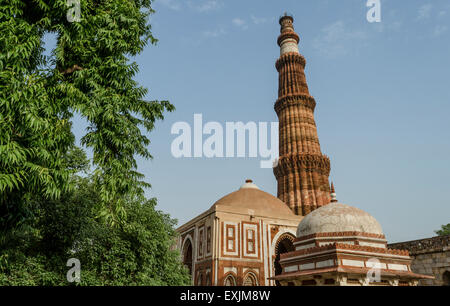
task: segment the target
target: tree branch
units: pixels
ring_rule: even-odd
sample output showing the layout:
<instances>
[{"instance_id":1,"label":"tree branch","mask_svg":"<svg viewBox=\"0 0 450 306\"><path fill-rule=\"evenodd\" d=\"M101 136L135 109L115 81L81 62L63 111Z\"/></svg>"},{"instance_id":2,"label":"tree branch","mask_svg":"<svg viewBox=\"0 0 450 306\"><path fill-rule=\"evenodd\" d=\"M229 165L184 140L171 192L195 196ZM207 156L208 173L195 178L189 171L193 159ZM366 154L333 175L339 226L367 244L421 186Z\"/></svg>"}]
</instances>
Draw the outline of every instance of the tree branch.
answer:
<instances>
[{"instance_id":1,"label":"tree branch","mask_svg":"<svg viewBox=\"0 0 450 306\"><path fill-rule=\"evenodd\" d=\"M65 75L73 73L75 71L80 71L84 69L84 68L81 67L76 64L71 67L64 70L59 70L61 74Z\"/></svg>"}]
</instances>

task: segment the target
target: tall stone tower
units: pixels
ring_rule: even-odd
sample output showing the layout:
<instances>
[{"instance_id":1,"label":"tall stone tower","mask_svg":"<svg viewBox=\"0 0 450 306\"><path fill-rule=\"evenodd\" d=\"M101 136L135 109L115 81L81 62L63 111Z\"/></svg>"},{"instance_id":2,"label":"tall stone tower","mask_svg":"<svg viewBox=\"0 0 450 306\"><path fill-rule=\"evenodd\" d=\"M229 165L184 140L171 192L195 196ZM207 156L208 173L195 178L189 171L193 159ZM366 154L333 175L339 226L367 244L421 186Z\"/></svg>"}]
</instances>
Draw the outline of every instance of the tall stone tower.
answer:
<instances>
[{"instance_id":1,"label":"tall stone tower","mask_svg":"<svg viewBox=\"0 0 450 306\"><path fill-rule=\"evenodd\" d=\"M293 17L286 15L280 18L281 33L277 40L281 50L280 57L276 62L276 68L279 73L279 81L278 98L274 107L279 119L279 158L278 163L274 169L274 173L278 183L278 198L287 204L296 215L305 215L317 208L330 203L330 188L329 184L330 162L329 158L321 153L317 130L314 118L315 100L309 93L304 71L306 62L304 57L299 53L298 44L300 40L293 27Z\"/></svg>"}]
</instances>

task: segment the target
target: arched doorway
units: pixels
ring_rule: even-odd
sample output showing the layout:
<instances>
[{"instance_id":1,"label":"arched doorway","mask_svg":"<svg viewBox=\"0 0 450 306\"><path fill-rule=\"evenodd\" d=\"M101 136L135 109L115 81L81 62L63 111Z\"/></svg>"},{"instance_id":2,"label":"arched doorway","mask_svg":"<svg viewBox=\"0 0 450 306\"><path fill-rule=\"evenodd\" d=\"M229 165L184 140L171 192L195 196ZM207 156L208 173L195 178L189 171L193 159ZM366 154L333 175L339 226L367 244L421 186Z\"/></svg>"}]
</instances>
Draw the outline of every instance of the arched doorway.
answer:
<instances>
[{"instance_id":1,"label":"arched doorway","mask_svg":"<svg viewBox=\"0 0 450 306\"><path fill-rule=\"evenodd\" d=\"M280 260L280 255L284 253L294 251L295 249L293 242L295 238L294 235L293 235L289 233L285 233L280 236L275 245L275 254L276 256L274 264L274 269L275 275L278 275L282 273L282 268L279 262ZM280 286L280 284L277 280L275 285Z\"/></svg>"},{"instance_id":2,"label":"arched doorway","mask_svg":"<svg viewBox=\"0 0 450 306\"><path fill-rule=\"evenodd\" d=\"M243 286L258 286L258 283L257 278L255 274L251 272L249 272L244 279Z\"/></svg>"},{"instance_id":3,"label":"arched doorway","mask_svg":"<svg viewBox=\"0 0 450 306\"><path fill-rule=\"evenodd\" d=\"M231 274L229 274L225 277L224 282L224 286L236 286L236 281L235 277Z\"/></svg>"},{"instance_id":4,"label":"arched doorway","mask_svg":"<svg viewBox=\"0 0 450 306\"><path fill-rule=\"evenodd\" d=\"M447 271L443 273L443 286L450 286L450 271Z\"/></svg>"},{"instance_id":5,"label":"arched doorway","mask_svg":"<svg viewBox=\"0 0 450 306\"><path fill-rule=\"evenodd\" d=\"M183 262L184 266L188 269L190 275L192 276L192 262L193 257L192 244L190 239L186 239L186 240L183 247Z\"/></svg>"}]
</instances>

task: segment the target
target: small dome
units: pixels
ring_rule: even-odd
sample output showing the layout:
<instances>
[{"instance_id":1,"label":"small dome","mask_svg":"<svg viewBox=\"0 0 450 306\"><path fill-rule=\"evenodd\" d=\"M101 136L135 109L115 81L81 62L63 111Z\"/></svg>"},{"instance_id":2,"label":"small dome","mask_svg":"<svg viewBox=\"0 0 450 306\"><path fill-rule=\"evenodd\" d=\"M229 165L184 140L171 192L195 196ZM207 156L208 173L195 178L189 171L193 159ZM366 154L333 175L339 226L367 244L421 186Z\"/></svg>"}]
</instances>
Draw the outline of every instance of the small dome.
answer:
<instances>
[{"instance_id":1,"label":"small dome","mask_svg":"<svg viewBox=\"0 0 450 306\"><path fill-rule=\"evenodd\" d=\"M278 218L298 219L298 216L295 215L286 204L274 196L259 189L251 180L247 180L245 184L242 185L240 189L225 196L218 200L213 206L216 210L238 213L250 214L256 216L260 216Z\"/></svg>"},{"instance_id":2,"label":"small dome","mask_svg":"<svg viewBox=\"0 0 450 306\"><path fill-rule=\"evenodd\" d=\"M381 226L375 218L366 212L354 207L339 203L331 203L321 207L308 214L300 223L297 230L297 238L319 233L344 232L357 232L384 235Z\"/></svg>"}]
</instances>

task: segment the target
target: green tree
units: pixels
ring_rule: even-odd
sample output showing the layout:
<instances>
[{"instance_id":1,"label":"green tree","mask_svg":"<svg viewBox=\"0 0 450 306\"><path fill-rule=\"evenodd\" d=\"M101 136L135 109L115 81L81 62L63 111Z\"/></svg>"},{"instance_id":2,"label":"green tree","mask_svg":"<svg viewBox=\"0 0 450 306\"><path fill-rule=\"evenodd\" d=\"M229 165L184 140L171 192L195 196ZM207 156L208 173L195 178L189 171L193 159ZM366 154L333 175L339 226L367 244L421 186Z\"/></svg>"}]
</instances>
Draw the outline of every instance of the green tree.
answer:
<instances>
[{"instance_id":1,"label":"green tree","mask_svg":"<svg viewBox=\"0 0 450 306\"><path fill-rule=\"evenodd\" d=\"M137 170L135 155L151 158L147 147L150 142L141 128L147 131L153 130L155 120L162 119L164 110L172 111L174 107L167 101L145 101L147 89L139 86L133 79L138 70L137 64L129 59L141 52L148 43L156 43L146 18L153 12L150 0L81 0L81 21L71 23L67 17L67 0L36 0L30 1L0 0L0 230L5 231L21 224L29 217L30 211L28 205L31 195L38 194L47 199L56 199L71 188L70 168L65 167L63 155L73 145L74 137L71 131L71 118L76 111L89 122L88 132L82 137L82 143L93 150L94 179L98 189L102 208L101 215L114 223L125 217L124 199L127 194L143 195L143 188L149 186ZM43 37L45 33L54 33L57 37L57 46L50 57L43 56Z\"/></svg>"},{"instance_id":2,"label":"green tree","mask_svg":"<svg viewBox=\"0 0 450 306\"><path fill-rule=\"evenodd\" d=\"M449 224L443 225L442 225L440 230L435 231L436 234L440 236L443 236L450 235L450 222Z\"/></svg>"},{"instance_id":3,"label":"green tree","mask_svg":"<svg viewBox=\"0 0 450 306\"><path fill-rule=\"evenodd\" d=\"M171 111L175 108L167 101L146 101L147 90L133 80L139 68L130 58L139 54L148 43L157 43L146 20L153 11L150 0L81 0L81 18L79 22L70 22L67 17L67 0L0 0L0 285L66 285L67 259L76 256L82 263L82 284L137 285L185 285L189 278L172 246L175 238L174 221L155 209L156 200L144 198L144 188L149 186L137 170L135 155L152 158L147 148L150 142L145 133L152 130L156 121L162 119L164 111ZM71 119L76 112L88 121L88 131L80 140L93 151L92 173L83 151L75 147ZM56 47L48 57L43 55L43 38L46 33L54 33L57 38Z\"/></svg>"},{"instance_id":4,"label":"green tree","mask_svg":"<svg viewBox=\"0 0 450 306\"><path fill-rule=\"evenodd\" d=\"M29 207L35 217L27 219L22 225L20 230L11 231L0 239L0 285L68 285L66 278L67 268L66 263L69 258L78 258L81 263L81 285L188 285L190 279L180 260L179 253L172 248L176 235L174 228L175 221L165 214L155 209L156 199L147 200L141 195L130 197L124 200L125 218L118 226L113 226L101 218L96 218L100 204L100 195L90 173L86 172L87 160L83 151L75 148L69 151L65 159L67 165L71 165L75 171L85 171L83 176L73 174L70 176L74 189L63 193L59 199L50 199L37 195L30 200Z\"/></svg>"}]
</instances>

